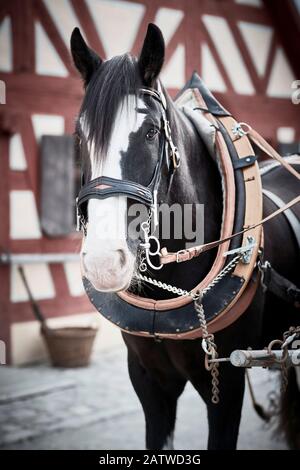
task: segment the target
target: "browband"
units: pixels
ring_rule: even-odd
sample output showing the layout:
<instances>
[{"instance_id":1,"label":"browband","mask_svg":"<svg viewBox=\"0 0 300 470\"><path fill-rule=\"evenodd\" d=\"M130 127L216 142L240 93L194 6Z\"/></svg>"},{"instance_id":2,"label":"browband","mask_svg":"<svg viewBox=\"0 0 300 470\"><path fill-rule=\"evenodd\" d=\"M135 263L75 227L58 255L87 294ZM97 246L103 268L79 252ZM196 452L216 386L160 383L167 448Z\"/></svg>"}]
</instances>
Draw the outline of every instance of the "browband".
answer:
<instances>
[{"instance_id":1,"label":"browband","mask_svg":"<svg viewBox=\"0 0 300 470\"><path fill-rule=\"evenodd\" d=\"M138 183L126 180L121 180L105 176L101 176L92 180L88 185L82 187L78 197L78 207L92 198L95 199L103 199L114 196L123 195L149 206L153 205L153 196L151 191L146 187Z\"/></svg>"}]
</instances>

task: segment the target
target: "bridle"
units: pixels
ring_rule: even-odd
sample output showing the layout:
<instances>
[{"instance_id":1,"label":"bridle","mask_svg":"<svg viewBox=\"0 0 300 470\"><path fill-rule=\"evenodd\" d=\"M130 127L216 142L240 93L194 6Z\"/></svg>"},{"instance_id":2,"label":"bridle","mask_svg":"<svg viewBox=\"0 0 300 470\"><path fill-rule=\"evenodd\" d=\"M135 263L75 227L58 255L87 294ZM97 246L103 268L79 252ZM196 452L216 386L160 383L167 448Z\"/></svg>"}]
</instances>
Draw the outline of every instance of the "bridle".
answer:
<instances>
[{"instance_id":1,"label":"bridle","mask_svg":"<svg viewBox=\"0 0 300 470\"><path fill-rule=\"evenodd\" d=\"M153 265L149 257L160 253L160 247L158 239L152 235L149 235L152 215L154 223L154 231L158 223L157 216L157 192L161 177L163 162L166 161L168 168L167 191L168 192L172 183L173 178L175 171L180 167L180 158L178 150L173 141L169 121L167 115L167 105L165 97L159 85L159 90L145 87L139 89L139 94L148 96L156 100L160 105L162 111L161 116L161 122L162 138L160 139L159 156L150 181L147 187L136 182L103 176L97 177L82 185L76 201L77 215L77 230L83 230L85 236L88 221L87 204L90 199L104 199L116 196L125 196L129 198L145 205L149 208L149 219L140 225L144 236L144 242L140 244L140 248L145 251L145 258L149 266L155 269L161 269L163 265L157 266ZM151 250L150 242L152 239L157 245L156 251ZM143 260L141 266L142 271L147 269Z\"/></svg>"},{"instance_id":2,"label":"bridle","mask_svg":"<svg viewBox=\"0 0 300 470\"><path fill-rule=\"evenodd\" d=\"M300 180L300 175L256 132L250 126L238 122L204 89L201 83L184 92L181 105L192 98L196 105L195 110L201 110L209 123L216 130L215 143L225 189L224 207L227 208L219 239L173 253L168 253L165 247L160 251L159 240L151 233L151 219L157 226L157 192L161 177L162 168L165 156L169 169L167 186L169 190L175 172L181 162L178 151L173 142L167 114L166 100L162 92L149 88L141 88L139 93L147 95L159 102L162 110L162 136L160 140L159 157L149 184L145 186L135 182L105 177L96 178L83 185L77 199L78 225L86 233L87 215L87 203L89 199L102 199L118 195L122 195L146 205L149 210L148 219L141 224L144 239L139 246L140 250L138 279L158 288L179 296L179 301L175 298L160 301L144 298L127 291L119 292L113 296L97 292L85 277L84 285L91 301L100 312L124 331L146 337L180 339L193 339L202 337L202 348L205 354L205 366L212 374L212 400L214 404L219 401L218 372L218 355L213 333L231 325L245 311L254 297L260 276L264 276L262 227L264 223L300 202L300 195L262 219L262 198L259 170L250 140ZM164 264L187 261L213 248L218 248L217 255L209 273L194 289L188 291L147 276L142 272L147 270L147 265L154 269L160 269ZM241 215L234 213L235 197L241 194L241 186L245 194L246 204ZM243 236L243 243L228 251L231 243L237 236ZM150 257L159 254L160 266L153 266ZM242 186L235 177L233 171L237 171L242 178ZM156 250L151 249L151 242L156 242ZM238 230L233 230L236 216ZM190 307L191 300L195 306Z\"/></svg>"}]
</instances>

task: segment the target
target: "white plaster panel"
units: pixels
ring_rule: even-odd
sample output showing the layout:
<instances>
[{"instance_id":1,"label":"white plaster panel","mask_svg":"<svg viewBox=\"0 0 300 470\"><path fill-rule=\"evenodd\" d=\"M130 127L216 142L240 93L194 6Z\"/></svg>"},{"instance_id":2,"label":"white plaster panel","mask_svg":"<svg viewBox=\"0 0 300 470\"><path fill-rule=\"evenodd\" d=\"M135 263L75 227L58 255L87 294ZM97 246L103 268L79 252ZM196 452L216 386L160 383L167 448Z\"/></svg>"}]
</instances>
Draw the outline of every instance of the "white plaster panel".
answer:
<instances>
[{"instance_id":1,"label":"white plaster panel","mask_svg":"<svg viewBox=\"0 0 300 470\"><path fill-rule=\"evenodd\" d=\"M54 298L55 296L55 290L50 270L48 264L44 263L37 263L35 264L29 264L23 265L24 272L30 289L35 300ZM17 266L13 265L11 269L11 283L10 281L11 288L10 297L12 302L17 302L28 301L29 299Z\"/></svg>"},{"instance_id":2,"label":"white plaster panel","mask_svg":"<svg viewBox=\"0 0 300 470\"><path fill-rule=\"evenodd\" d=\"M70 45L70 39L72 32L74 28L79 26L79 21L74 11L70 0L43 0L58 30L69 51ZM84 35L83 31L80 32Z\"/></svg>"},{"instance_id":3,"label":"white plaster panel","mask_svg":"<svg viewBox=\"0 0 300 470\"><path fill-rule=\"evenodd\" d=\"M236 3L244 5L256 7L261 8L263 5L261 1L262 0L235 0Z\"/></svg>"},{"instance_id":4,"label":"white plaster panel","mask_svg":"<svg viewBox=\"0 0 300 470\"><path fill-rule=\"evenodd\" d=\"M203 15L202 18L205 25L214 43L220 58L232 83L233 87L237 93L251 95L255 93L254 88L239 49L236 44L232 33L225 18L209 15Z\"/></svg>"},{"instance_id":5,"label":"white plaster panel","mask_svg":"<svg viewBox=\"0 0 300 470\"><path fill-rule=\"evenodd\" d=\"M80 263L75 261L76 262L68 262L64 263L64 268L70 293L73 296L79 296L83 294L84 290L80 268Z\"/></svg>"},{"instance_id":6,"label":"white plaster panel","mask_svg":"<svg viewBox=\"0 0 300 470\"><path fill-rule=\"evenodd\" d=\"M59 115L41 114L32 114L32 120L35 136L38 141L43 135L60 135L64 134L64 128L65 126L64 117Z\"/></svg>"},{"instance_id":7,"label":"white plaster panel","mask_svg":"<svg viewBox=\"0 0 300 470\"><path fill-rule=\"evenodd\" d=\"M29 190L12 190L10 193L10 237L13 239L37 239L41 237L41 233L37 209L33 192Z\"/></svg>"},{"instance_id":8,"label":"white plaster panel","mask_svg":"<svg viewBox=\"0 0 300 470\"><path fill-rule=\"evenodd\" d=\"M279 127L277 130L277 140L281 143L287 144L289 143L293 143L295 140L295 129L291 127Z\"/></svg>"},{"instance_id":9,"label":"white plaster panel","mask_svg":"<svg viewBox=\"0 0 300 470\"><path fill-rule=\"evenodd\" d=\"M292 83L296 78L294 75L282 48L279 48L276 52L274 61L271 72L270 78L267 89L267 96L286 98L290 98L292 93L292 89L291 87Z\"/></svg>"},{"instance_id":10,"label":"white plaster panel","mask_svg":"<svg viewBox=\"0 0 300 470\"><path fill-rule=\"evenodd\" d=\"M158 11L155 18L154 22L162 31L164 38L166 46L177 29L183 18L184 14L182 10L178 10L171 8L162 7Z\"/></svg>"},{"instance_id":11,"label":"white plaster panel","mask_svg":"<svg viewBox=\"0 0 300 470\"><path fill-rule=\"evenodd\" d=\"M108 58L116 55L125 53L130 51L132 47L138 31L139 26L145 11L145 6L141 4L117 0L87 0L87 4L96 26L99 35L102 41L107 57Z\"/></svg>"},{"instance_id":12,"label":"white plaster panel","mask_svg":"<svg viewBox=\"0 0 300 470\"><path fill-rule=\"evenodd\" d=\"M35 21L35 46L36 68L36 72L41 75L54 76L64 77L68 76L68 71L65 66L52 43L49 38L39 21Z\"/></svg>"},{"instance_id":13,"label":"white plaster panel","mask_svg":"<svg viewBox=\"0 0 300 470\"><path fill-rule=\"evenodd\" d=\"M12 136L9 141L9 165L11 170L18 171L24 171L27 167L26 159L23 144L21 135L18 133Z\"/></svg>"},{"instance_id":14,"label":"white plaster panel","mask_svg":"<svg viewBox=\"0 0 300 470\"><path fill-rule=\"evenodd\" d=\"M201 60L202 66L202 72L201 76L207 85L209 89L213 91L224 92L226 91L226 86L223 79L221 74L213 57L208 45L206 44L202 44L202 62Z\"/></svg>"},{"instance_id":15,"label":"white plaster panel","mask_svg":"<svg viewBox=\"0 0 300 470\"><path fill-rule=\"evenodd\" d=\"M171 88L180 88L184 86L185 82L185 48L183 44L179 44L171 57L164 67L161 74L161 79L164 86Z\"/></svg>"},{"instance_id":16,"label":"white plaster panel","mask_svg":"<svg viewBox=\"0 0 300 470\"><path fill-rule=\"evenodd\" d=\"M261 77L265 75L266 66L270 50L271 42L273 34L273 29L267 26L252 23L244 22L239 22L238 25L249 52L254 65L258 73Z\"/></svg>"},{"instance_id":17,"label":"white plaster panel","mask_svg":"<svg viewBox=\"0 0 300 470\"><path fill-rule=\"evenodd\" d=\"M13 69L13 60L12 43L11 22L10 17L6 16L2 21L0 25L0 70L4 72L11 72Z\"/></svg>"}]
</instances>

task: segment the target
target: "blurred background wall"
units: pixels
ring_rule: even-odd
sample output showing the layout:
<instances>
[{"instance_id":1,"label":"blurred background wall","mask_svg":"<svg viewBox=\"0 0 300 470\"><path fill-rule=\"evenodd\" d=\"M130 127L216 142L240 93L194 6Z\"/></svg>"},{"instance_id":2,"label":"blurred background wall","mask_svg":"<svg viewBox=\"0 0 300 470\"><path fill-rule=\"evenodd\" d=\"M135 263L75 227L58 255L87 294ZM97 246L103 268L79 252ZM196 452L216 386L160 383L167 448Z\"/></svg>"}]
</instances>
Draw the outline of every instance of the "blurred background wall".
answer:
<instances>
[{"instance_id":1,"label":"blurred background wall","mask_svg":"<svg viewBox=\"0 0 300 470\"><path fill-rule=\"evenodd\" d=\"M78 259L63 259L64 254L79 252L80 236L76 233L72 222L67 233L60 234L58 221L53 221L53 231L44 223L43 204L56 192L49 179L43 184L43 149L42 136L52 136L53 159L61 150L59 136L73 134L74 122L82 97L81 82L71 62L69 51L69 38L74 27L79 26L89 45L105 59L129 51L138 55L148 23L155 22L163 31L166 44L166 59L161 79L173 97L196 69L216 96L238 119L252 125L274 145L296 151L300 136L299 107L291 102L292 82L300 78L299 61L299 0L140 0L136 1L100 0L0 0L0 79L6 84L6 104L0 104L0 147L1 169L0 200L0 252L15 254L62 254L62 259L57 263L43 261L23 264L30 287L46 316L53 324L84 323L94 320L99 321L99 314L93 311L83 292ZM7 360L16 365L41 359L45 353L40 339L38 322L34 320L26 293L15 264L0 265L0 339L5 341L7 348ZM107 347L119 341L119 332L105 323L97 347ZM57 214L73 210L73 194L68 206L61 193L61 204L57 204ZM78 174L74 165L74 186L78 185Z\"/></svg>"}]
</instances>

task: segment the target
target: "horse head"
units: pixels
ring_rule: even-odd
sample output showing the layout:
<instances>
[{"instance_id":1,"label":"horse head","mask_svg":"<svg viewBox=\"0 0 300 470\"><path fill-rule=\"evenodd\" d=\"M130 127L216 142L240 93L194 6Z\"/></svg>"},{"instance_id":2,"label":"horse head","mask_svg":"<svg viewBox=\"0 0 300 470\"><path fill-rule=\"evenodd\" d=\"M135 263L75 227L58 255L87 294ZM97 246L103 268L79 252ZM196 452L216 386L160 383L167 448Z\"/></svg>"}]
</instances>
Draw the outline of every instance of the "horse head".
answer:
<instances>
[{"instance_id":1,"label":"horse head","mask_svg":"<svg viewBox=\"0 0 300 470\"><path fill-rule=\"evenodd\" d=\"M110 292L128 289L135 272L139 241L128 229L128 214L134 203L140 203L145 210L143 218L147 217L157 191L165 181L161 174L167 175L164 162L166 114L164 96L158 78L163 64L165 48L162 34L157 26L150 24L138 59L126 53L104 61L87 46L78 28L74 29L71 39L71 49L74 62L83 79L85 93L76 127L76 134L78 138L84 184L94 181L98 197L89 198L88 192L81 207L85 230L81 251L82 273L93 285L97 290ZM123 192L119 189L122 181L129 183L122 186ZM143 205L146 196L150 199ZM143 196L143 188L148 190Z\"/></svg>"}]
</instances>

